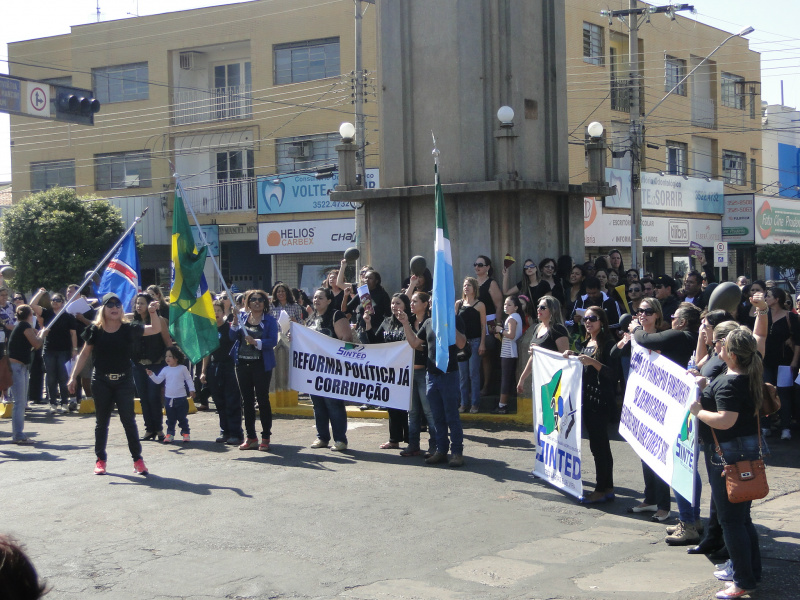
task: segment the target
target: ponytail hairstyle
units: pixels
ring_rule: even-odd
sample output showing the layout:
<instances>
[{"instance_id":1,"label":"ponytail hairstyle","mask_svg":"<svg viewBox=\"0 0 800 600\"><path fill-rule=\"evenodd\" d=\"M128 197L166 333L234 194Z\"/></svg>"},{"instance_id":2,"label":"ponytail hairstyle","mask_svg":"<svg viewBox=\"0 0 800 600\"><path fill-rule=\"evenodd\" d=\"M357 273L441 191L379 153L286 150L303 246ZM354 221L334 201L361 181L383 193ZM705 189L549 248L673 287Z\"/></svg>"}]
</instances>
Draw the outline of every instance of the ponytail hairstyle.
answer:
<instances>
[{"instance_id":1,"label":"ponytail hairstyle","mask_svg":"<svg viewBox=\"0 0 800 600\"><path fill-rule=\"evenodd\" d=\"M519 315L524 325L526 322L526 317L524 311L522 307L522 302L517 294L506 297L511 300L515 307L515 313ZM511 314L507 315L511 317Z\"/></svg>"},{"instance_id":2,"label":"ponytail hairstyle","mask_svg":"<svg viewBox=\"0 0 800 600\"><path fill-rule=\"evenodd\" d=\"M727 352L734 357L740 370L749 377L750 394L755 407L755 415L758 415L763 401L763 366L762 359L757 350L757 341L748 327L741 326L728 334L725 340L725 347Z\"/></svg>"},{"instance_id":3,"label":"ponytail hairstyle","mask_svg":"<svg viewBox=\"0 0 800 600\"><path fill-rule=\"evenodd\" d=\"M717 324L713 329L712 347L714 346L713 341L715 340L724 339L733 331L739 328L739 325L736 321L730 320Z\"/></svg>"}]
</instances>

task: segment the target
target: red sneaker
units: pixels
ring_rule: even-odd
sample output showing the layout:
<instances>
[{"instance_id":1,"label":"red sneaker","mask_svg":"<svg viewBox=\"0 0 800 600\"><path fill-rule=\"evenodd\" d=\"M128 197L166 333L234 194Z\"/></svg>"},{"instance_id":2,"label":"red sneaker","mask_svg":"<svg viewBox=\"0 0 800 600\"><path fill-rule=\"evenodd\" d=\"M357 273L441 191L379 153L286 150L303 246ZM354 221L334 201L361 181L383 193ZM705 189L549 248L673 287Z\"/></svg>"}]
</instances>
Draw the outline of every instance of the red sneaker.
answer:
<instances>
[{"instance_id":1,"label":"red sneaker","mask_svg":"<svg viewBox=\"0 0 800 600\"><path fill-rule=\"evenodd\" d=\"M263 437L262 441L258 447L258 450L264 452L268 452L270 447L270 438Z\"/></svg>"},{"instance_id":2,"label":"red sneaker","mask_svg":"<svg viewBox=\"0 0 800 600\"><path fill-rule=\"evenodd\" d=\"M145 465L144 461L140 458L134 462L134 468L135 472L143 475L147 475L149 471Z\"/></svg>"},{"instance_id":3,"label":"red sneaker","mask_svg":"<svg viewBox=\"0 0 800 600\"><path fill-rule=\"evenodd\" d=\"M97 460L95 465L94 474L98 475L102 475L106 474L106 461L104 460Z\"/></svg>"}]
</instances>

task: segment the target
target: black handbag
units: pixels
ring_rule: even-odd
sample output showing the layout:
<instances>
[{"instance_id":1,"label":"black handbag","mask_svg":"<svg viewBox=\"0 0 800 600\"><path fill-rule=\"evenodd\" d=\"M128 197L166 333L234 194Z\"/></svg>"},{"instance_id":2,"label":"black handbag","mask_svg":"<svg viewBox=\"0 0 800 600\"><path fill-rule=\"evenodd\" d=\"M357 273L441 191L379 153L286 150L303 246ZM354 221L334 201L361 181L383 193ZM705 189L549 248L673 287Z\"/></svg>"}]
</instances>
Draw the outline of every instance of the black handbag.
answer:
<instances>
[{"instance_id":1,"label":"black handbag","mask_svg":"<svg viewBox=\"0 0 800 600\"><path fill-rule=\"evenodd\" d=\"M471 346L467 340L464 346L457 354L457 362L468 362L472 355L472 351Z\"/></svg>"}]
</instances>

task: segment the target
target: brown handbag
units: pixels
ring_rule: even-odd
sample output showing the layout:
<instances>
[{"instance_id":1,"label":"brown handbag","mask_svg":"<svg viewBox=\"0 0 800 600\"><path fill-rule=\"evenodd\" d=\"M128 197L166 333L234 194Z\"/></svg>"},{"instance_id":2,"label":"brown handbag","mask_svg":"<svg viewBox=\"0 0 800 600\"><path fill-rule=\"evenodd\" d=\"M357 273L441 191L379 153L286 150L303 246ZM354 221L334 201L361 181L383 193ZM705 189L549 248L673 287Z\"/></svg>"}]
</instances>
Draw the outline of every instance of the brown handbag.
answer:
<instances>
[{"instance_id":1,"label":"brown handbag","mask_svg":"<svg viewBox=\"0 0 800 600\"><path fill-rule=\"evenodd\" d=\"M767 416L775 414L780 410L781 406L780 398L777 393L776 385L764 382L763 385L763 399L760 411L761 416Z\"/></svg>"},{"instance_id":2,"label":"brown handbag","mask_svg":"<svg viewBox=\"0 0 800 600\"><path fill-rule=\"evenodd\" d=\"M13 378L8 356L3 356L0 360L0 390L5 390L11 387L13 383Z\"/></svg>"},{"instance_id":3,"label":"brown handbag","mask_svg":"<svg viewBox=\"0 0 800 600\"><path fill-rule=\"evenodd\" d=\"M724 466L722 475L726 480L726 486L728 498L731 503L740 503L765 498L769 492L763 456L760 423L760 416L757 420L759 451L759 459L740 461L733 464L726 463L713 428L711 430L715 445L715 450Z\"/></svg>"}]
</instances>

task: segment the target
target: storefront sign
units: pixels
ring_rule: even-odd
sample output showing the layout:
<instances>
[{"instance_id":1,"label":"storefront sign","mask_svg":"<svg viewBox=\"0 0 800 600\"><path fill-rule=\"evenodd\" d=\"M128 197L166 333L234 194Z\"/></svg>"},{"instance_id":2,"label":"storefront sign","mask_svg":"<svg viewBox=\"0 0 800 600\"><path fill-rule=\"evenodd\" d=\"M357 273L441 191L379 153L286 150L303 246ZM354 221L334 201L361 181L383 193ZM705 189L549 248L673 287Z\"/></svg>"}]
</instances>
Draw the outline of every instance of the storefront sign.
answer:
<instances>
[{"instance_id":1,"label":"storefront sign","mask_svg":"<svg viewBox=\"0 0 800 600\"><path fill-rule=\"evenodd\" d=\"M800 203L795 200L787 200L770 197L755 196L756 245L762 245L780 242L800 242Z\"/></svg>"},{"instance_id":2,"label":"storefront sign","mask_svg":"<svg viewBox=\"0 0 800 600\"><path fill-rule=\"evenodd\" d=\"M755 228L754 207L754 194L735 194L733 195L725 195L725 212L722 219L722 231L724 240L731 243L754 243Z\"/></svg>"},{"instance_id":3,"label":"storefront sign","mask_svg":"<svg viewBox=\"0 0 800 600\"><path fill-rule=\"evenodd\" d=\"M218 257L219 255L219 225L201 225L204 234L209 247L209 254ZM193 236L196 248L199 250L203 247L203 243L200 231L197 226L191 226Z\"/></svg>"},{"instance_id":4,"label":"storefront sign","mask_svg":"<svg viewBox=\"0 0 800 600\"><path fill-rule=\"evenodd\" d=\"M338 172L334 172L332 177L328 179L316 179L313 174L303 174L281 175L266 177L259 177L257 185L258 193L258 215L329 211L354 210L348 202L332 202L329 195L338 183ZM378 169L366 169L366 188L370 189L379 187Z\"/></svg>"},{"instance_id":5,"label":"storefront sign","mask_svg":"<svg viewBox=\"0 0 800 600\"><path fill-rule=\"evenodd\" d=\"M342 252L355 244L355 219L340 219L259 223L259 254L282 254L328 252Z\"/></svg>"},{"instance_id":6,"label":"storefront sign","mask_svg":"<svg viewBox=\"0 0 800 600\"><path fill-rule=\"evenodd\" d=\"M682 176L643 172L641 178L642 209L654 210L701 213L724 214L723 183L716 180L708 181L704 178L691 178L686 179ZM606 168L606 179L611 186L617 186L618 195L606 197L605 206L612 208L631 208L631 179L629 170Z\"/></svg>"},{"instance_id":7,"label":"storefront sign","mask_svg":"<svg viewBox=\"0 0 800 600\"><path fill-rule=\"evenodd\" d=\"M697 242L700 246L707 247L722 239L721 221L705 219L677 218L642 216L643 245L653 247L689 247L691 242ZM630 236L631 232L630 215L604 213L601 201L590 198L585 198L584 227L585 243L586 247L607 246L630 246Z\"/></svg>"}]
</instances>

